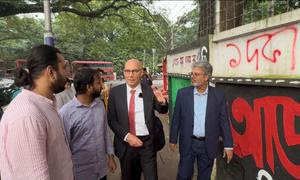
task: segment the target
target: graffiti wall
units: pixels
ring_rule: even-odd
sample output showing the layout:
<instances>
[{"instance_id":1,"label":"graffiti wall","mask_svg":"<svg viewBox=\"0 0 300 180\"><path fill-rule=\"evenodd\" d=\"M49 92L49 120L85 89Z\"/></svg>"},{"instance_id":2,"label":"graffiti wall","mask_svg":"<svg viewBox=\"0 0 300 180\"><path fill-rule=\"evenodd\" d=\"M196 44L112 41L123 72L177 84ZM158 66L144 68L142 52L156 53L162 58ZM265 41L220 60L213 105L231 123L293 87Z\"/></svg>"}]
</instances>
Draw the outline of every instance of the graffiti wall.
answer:
<instances>
[{"instance_id":1,"label":"graffiti wall","mask_svg":"<svg viewBox=\"0 0 300 180\"><path fill-rule=\"evenodd\" d=\"M231 128L235 146L234 147L235 159L227 167L223 166L218 166L224 174L219 179L225 176L229 179L260 179L263 177L266 179L300 179L300 103L299 88L258 86L254 85L217 84L218 87L224 90L227 95L230 114L232 124Z\"/></svg>"},{"instance_id":2,"label":"graffiti wall","mask_svg":"<svg viewBox=\"0 0 300 180\"><path fill-rule=\"evenodd\" d=\"M255 23L239 27L232 31L230 37L228 37L228 32L214 36L211 49L212 54L211 55L210 61L214 66L214 76L221 77L260 77L283 78L300 78L300 25L299 20L292 23L289 22L290 18L300 14L300 10L297 10L292 13L285 13L291 16L284 15L279 16ZM270 26L271 22L278 22L275 27Z\"/></svg>"},{"instance_id":3,"label":"graffiti wall","mask_svg":"<svg viewBox=\"0 0 300 180\"><path fill-rule=\"evenodd\" d=\"M191 67L194 62L199 61L207 60L208 61L209 56L208 40L208 36L200 39L186 46L173 50L170 52L168 52L167 59L167 65L168 73L171 74L177 74L186 75L191 72Z\"/></svg>"},{"instance_id":4,"label":"graffiti wall","mask_svg":"<svg viewBox=\"0 0 300 180\"><path fill-rule=\"evenodd\" d=\"M234 140L234 157L230 164L226 164L222 157L218 157L217 164L217 179L227 180L238 180L242 179L251 180L255 179L260 180L273 180L300 179L300 98L299 94L300 90L299 80L300 76L300 10L296 10L291 12L277 16L268 19L214 35L213 39L210 43L210 61L213 65L214 69L214 80L216 80L216 86L224 90L228 99L229 115L230 113L232 135ZM286 82L286 84L281 84L278 82Z\"/></svg>"}]
</instances>

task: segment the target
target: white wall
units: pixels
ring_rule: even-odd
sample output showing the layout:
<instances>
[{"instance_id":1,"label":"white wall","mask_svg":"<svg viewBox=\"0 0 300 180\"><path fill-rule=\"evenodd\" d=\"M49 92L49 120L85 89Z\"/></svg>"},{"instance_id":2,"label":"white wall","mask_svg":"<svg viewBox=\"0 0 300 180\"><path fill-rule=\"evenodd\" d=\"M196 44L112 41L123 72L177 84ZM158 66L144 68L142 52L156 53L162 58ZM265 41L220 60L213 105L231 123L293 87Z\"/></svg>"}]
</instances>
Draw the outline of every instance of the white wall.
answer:
<instances>
[{"instance_id":1,"label":"white wall","mask_svg":"<svg viewBox=\"0 0 300 180\"><path fill-rule=\"evenodd\" d=\"M230 30L216 34L215 34L210 42L210 61L214 68L214 76L219 77L254 77L285 78L300 78L300 9L286 13L267 19L246 25Z\"/></svg>"}]
</instances>

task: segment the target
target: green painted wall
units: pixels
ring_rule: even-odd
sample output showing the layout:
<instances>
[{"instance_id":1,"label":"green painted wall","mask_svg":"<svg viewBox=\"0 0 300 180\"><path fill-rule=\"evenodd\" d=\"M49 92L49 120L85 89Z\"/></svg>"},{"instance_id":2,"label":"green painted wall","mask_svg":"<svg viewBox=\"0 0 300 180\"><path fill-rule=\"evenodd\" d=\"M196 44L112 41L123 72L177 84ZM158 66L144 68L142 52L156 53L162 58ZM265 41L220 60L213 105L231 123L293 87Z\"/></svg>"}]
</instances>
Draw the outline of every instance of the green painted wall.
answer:
<instances>
[{"instance_id":1,"label":"green painted wall","mask_svg":"<svg viewBox=\"0 0 300 180\"><path fill-rule=\"evenodd\" d=\"M177 77L169 76L168 79L168 93L170 102L169 107L169 116L171 120L173 109L175 105L177 93L178 90L184 87L190 86L191 84L191 82L189 78Z\"/></svg>"}]
</instances>

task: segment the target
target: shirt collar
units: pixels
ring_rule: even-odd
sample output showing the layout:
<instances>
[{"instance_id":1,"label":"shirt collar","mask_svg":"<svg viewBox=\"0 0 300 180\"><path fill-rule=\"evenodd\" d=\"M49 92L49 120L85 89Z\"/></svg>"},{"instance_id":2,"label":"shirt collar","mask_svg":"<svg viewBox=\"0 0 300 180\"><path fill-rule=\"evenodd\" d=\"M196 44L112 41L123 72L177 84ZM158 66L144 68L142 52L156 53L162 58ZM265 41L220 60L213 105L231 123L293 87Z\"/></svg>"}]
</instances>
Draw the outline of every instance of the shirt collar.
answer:
<instances>
[{"instance_id":1,"label":"shirt collar","mask_svg":"<svg viewBox=\"0 0 300 180\"><path fill-rule=\"evenodd\" d=\"M98 102L98 98L95 98L91 104L90 106L87 106L83 104L78 100L76 96L74 96L73 99L73 101L76 107L92 107L96 105L99 101Z\"/></svg>"},{"instance_id":2,"label":"shirt collar","mask_svg":"<svg viewBox=\"0 0 300 180\"><path fill-rule=\"evenodd\" d=\"M36 100L41 102L45 102L45 103L55 107L55 103L56 105L55 100L56 102L55 96L53 100L47 98L32 91L28 90L24 88L23 90L22 88L22 92L24 92L28 97L29 95L31 99L32 98Z\"/></svg>"},{"instance_id":3,"label":"shirt collar","mask_svg":"<svg viewBox=\"0 0 300 180\"><path fill-rule=\"evenodd\" d=\"M141 92L141 86L139 83L135 88L131 88L128 84L126 84L127 88L127 93L130 93L131 90L136 90L136 92Z\"/></svg>"},{"instance_id":4,"label":"shirt collar","mask_svg":"<svg viewBox=\"0 0 300 180\"><path fill-rule=\"evenodd\" d=\"M194 95L207 95L208 93L208 85L206 89L203 93L198 92L197 88L195 86L194 89Z\"/></svg>"}]
</instances>

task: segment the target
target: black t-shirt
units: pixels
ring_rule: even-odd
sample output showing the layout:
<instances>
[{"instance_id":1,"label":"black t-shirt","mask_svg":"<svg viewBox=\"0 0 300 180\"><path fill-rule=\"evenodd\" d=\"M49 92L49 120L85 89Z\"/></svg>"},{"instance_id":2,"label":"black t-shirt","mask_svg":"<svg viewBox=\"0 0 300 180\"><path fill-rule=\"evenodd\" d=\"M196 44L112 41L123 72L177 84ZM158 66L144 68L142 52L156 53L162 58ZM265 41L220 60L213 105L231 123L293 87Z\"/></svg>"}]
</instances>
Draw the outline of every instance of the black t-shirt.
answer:
<instances>
[{"instance_id":1,"label":"black t-shirt","mask_svg":"<svg viewBox=\"0 0 300 180\"><path fill-rule=\"evenodd\" d=\"M148 75L144 74L141 78L141 84L146 85L152 86L150 85L152 85L152 81L149 77Z\"/></svg>"}]
</instances>

